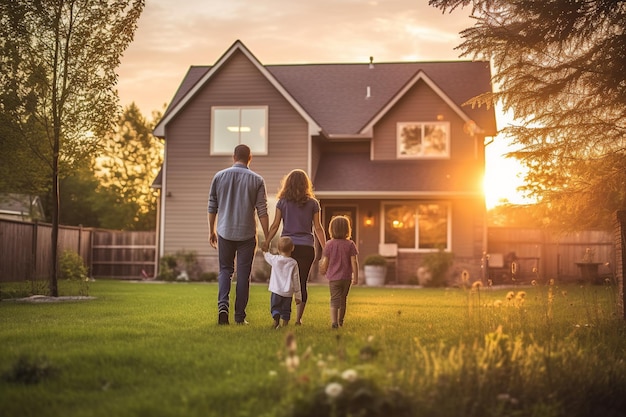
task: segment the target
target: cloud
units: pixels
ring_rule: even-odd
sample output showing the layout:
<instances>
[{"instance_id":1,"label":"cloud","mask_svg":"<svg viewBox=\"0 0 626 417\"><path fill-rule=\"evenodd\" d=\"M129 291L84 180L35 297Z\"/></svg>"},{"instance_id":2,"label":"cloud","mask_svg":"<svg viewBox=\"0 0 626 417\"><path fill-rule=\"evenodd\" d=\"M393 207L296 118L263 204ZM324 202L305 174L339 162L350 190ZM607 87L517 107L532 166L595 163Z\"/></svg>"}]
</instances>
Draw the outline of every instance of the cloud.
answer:
<instances>
[{"instance_id":1,"label":"cloud","mask_svg":"<svg viewBox=\"0 0 626 417\"><path fill-rule=\"evenodd\" d=\"M368 62L371 55L378 62L393 62L407 60L458 60L459 52L454 49L461 41L458 33L473 23L462 10L451 14L443 14L423 1L405 0L326 0L304 1L282 0L189 0L173 2L169 0L152 0L147 3L139 22L134 41L123 56L120 68L118 88L122 105L127 105L134 101L147 116L171 99L190 65L213 65L233 42L240 39L263 64Z\"/></svg>"}]
</instances>

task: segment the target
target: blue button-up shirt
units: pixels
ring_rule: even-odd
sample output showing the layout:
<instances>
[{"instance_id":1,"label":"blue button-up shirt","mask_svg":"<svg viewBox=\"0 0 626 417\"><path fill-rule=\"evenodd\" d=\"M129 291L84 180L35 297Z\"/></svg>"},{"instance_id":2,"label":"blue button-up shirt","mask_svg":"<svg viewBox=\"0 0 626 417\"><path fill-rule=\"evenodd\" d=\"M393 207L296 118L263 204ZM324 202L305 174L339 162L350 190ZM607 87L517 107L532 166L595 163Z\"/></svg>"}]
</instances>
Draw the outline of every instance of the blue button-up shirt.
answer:
<instances>
[{"instance_id":1,"label":"blue button-up shirt","mask_svg":"<svg viewBox=\"0 0 626 417\"><path fill-rule=\"evenodd\" d=\"M216 231L219 236L228 240L241 241L250 239L256 236L256 226L255 211L259 218L267 215L267 197L264 179L259 175L249 169L245 164L237 162L231 167L217 172L212 180L208 203L208 213L217 213L217 224Z\"/></svg>"}]
</instances>

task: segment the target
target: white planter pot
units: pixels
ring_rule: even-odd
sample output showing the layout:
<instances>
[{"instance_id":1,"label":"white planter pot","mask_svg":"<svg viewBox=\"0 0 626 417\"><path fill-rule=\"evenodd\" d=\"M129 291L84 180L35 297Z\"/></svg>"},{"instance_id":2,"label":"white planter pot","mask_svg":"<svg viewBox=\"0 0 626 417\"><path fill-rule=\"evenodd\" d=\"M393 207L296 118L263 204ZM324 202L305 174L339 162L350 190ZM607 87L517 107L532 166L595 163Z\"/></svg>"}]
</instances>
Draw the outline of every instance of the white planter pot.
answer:
<instances>
[{"instance_id":1,"label":"white planter pot","mask_svg":"<svg viewBox=\"0 0 626 417\"><path fill-rule=\"evenodd\" d=\"M383 286L385 283L387 268L386 266L370 265L364 265L365 284L368 286Z\"/></svg>"}]
</instances>

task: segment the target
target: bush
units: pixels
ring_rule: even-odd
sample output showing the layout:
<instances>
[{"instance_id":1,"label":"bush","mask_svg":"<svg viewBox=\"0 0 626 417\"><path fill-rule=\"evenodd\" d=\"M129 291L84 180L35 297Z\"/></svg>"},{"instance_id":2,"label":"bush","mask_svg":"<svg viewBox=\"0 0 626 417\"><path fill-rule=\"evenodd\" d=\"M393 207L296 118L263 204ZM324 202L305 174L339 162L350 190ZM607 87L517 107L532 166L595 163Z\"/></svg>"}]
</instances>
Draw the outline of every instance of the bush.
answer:
<instances>
[{"instance_id":1,"label":"bush","mask_svg":"<svg viewBox=\"0 0 626 417\"><path fill-rule=\"evenodd\" d=\"M89 283L88 270L84 263L82 257L77 252L70 250L65 250L62 254L59 260L59 275L61 279L67 280L77 285L78 289L78 294L82 296L87 296L89 291L88 281Z\"/></svg>"},{"instance_id":2,"label":"bush","mask_svg":"<svg viewBox=\"0 0 626 417\"><path fill-rule=\"evenodd\" d=\"M186 251L182 250L177 252L174 254L169 254L162 257L159 263L159 274L157 275L157 279L167 281L183 280L186 281L190 280L194 281L205 280L202 278L203 272L197 259L197 253L194 251Z\"/></svg>"},{"instance_id":3,"label":"bush","mask_svg":"<svg viewBox=\"0 0 626 417\"><path fill-rule=\"evenodd\" d=\"M387 264L387 259L383 256L379 254L369 254L364 260L364 265L381 266L386 266Z\"/></svg>"},{"instance_id":4,"label":"bush","mask_svg":"<svg viewBox=\"0 0 626 417\"><path fill-rule=\"evenodd\" d=\"M424 256L422 260L422 264L431 274L431 280L424 284L431 287L439 287L446 286L446 276L449 269L453 264L454 256L453 252L446 252L442 247L436 252L430 253Z\"/></svg>"},{"instance_id":5,"label":"bush","mask_svg":"<svg viewBox=\"0 0 626 417\"><path fill-rule=\"evenodd\" d=\"M202 274L201 272L200 279L201 281L210 282L216 282L218 278L218 273L216 272L203 272Z\"/></svg>"}]
</instances>

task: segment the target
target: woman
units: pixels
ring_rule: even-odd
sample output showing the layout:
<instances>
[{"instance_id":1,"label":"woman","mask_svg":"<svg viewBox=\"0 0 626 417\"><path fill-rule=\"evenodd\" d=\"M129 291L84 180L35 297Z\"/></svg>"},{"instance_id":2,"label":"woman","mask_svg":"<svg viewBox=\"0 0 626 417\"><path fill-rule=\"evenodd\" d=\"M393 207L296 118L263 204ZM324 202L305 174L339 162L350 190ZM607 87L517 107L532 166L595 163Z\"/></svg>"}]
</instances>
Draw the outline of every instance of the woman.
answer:
<instances>
[{"instance_id":1,"label":"woman","mask_svg":"<svg viewBox=\"0 0 626 417\"><path fill-rule=\"evenodd\" d=\"M302 295L302 302L297 305L296 325L300 325L308 297L307 284L311 267L315 258L315 234L323 250L326 240L326 236L321 221L321 213L319 201L314 196L312 184L308 176L303 170L295 169L283 178L281 187L277 194L278 199L274 221L270 227L267 238L263 245L263 250L267 251L271 241L276 234L282 220L283 226L281 236L289 236L294 244L294 249L291 255L298 263Z\"/></svg>"}]
</instances>

